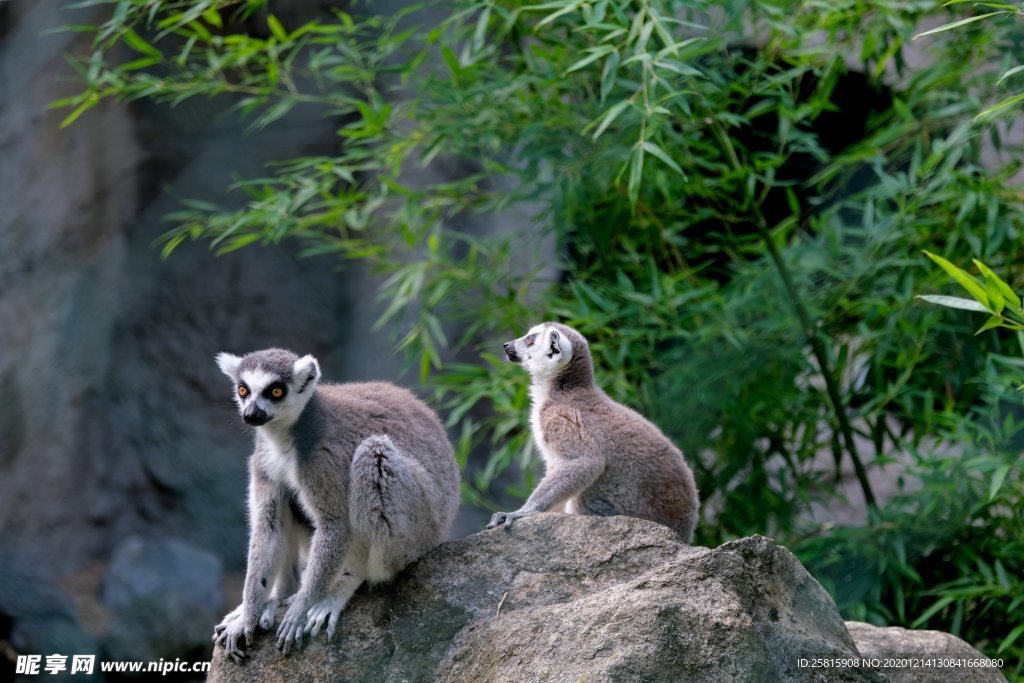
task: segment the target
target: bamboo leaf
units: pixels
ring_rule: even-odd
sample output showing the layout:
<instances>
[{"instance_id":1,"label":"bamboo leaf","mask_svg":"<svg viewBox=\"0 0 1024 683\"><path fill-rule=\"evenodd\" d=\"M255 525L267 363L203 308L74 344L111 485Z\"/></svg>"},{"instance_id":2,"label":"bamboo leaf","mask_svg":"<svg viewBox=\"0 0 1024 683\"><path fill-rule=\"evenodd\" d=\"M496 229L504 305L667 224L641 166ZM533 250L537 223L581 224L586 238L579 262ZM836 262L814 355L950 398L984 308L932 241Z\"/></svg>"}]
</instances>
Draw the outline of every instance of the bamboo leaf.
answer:
<instances>
[{"instance_id":1,"label":"bamboo leaf","mask_svg":"<svg viewBox=\"0 0 1024 683\"><path fill-rule=\"evenodd\" d=\"M572 12L577 11L581 3L570 3L557 11L547 16L536 24L535 30L539 29L563 16ZM533 6L526 9L533 9L541 6ZM562 3L548 3L560 5Z\"/></svg>"},{"instance_id":2,"label":"bamboo leaf","mask_svg":"<svg viewBox=\"0 0 1024 683\"><path fill-rule=\"evenodd\" d=\"M644 147L641 145L635 148L630 160L630 169L627 189L630 203L635 206L638 199L643 170L645 151Z\"/></svg>"},{"instance_id":3,"label":"bamboo leaf","mask_svg":"<svg viewBox=\"0 0 1024 683\"><path fill-rule=\"evenodd\" d=\"M441 45L441 56L453 77L453 78L457 83L462 71L458 58L448 45Z\"/></svg>"},{"instance_id":4,"label":"bamboo leaf","mask_svg":"<svg viewBox=\"0 0 1024 683\"><path fill-rule=\"evenodd\" d=\"M1004 321L1002 317L997 315L994 315L989 318L984 325L975 332L975 336L984 332L1004 325Z\"/></svg>"},{"instance_id":5,"label":"bamboo leaf","mask_svg":"<svg viewBox=\"0 0 1024 683\"><path fill-rule=\"evenodd\" d=\"M1023 64L1010 69L1003 74L997 82L996 85L999 85L1003 80L1024 70L1024 64Z\"/></svg>"},{"instance_id":6,"label":"bamboo leaf","mask_svg":"<svg viewBox=\"0 0 1024 683\"><path fill-rule=\"evenodd\" d=\"M986 292L980 283L967 273L956 266L944 258L926 251L924 253L944 270L949 275L963 287L980 303L987 308L988 304Z\"/></svg>"},{"instance_id":7,"label":"bamboo leaf","mask_svg":"<svg viewBox=\"0 0 1024 683\"><path fill-rule=\"evenodd\" d=\"M60 128L65 128L70 125L86 111L98 104L100 98L98 94L94 92L91 93L66 116L60 123Z\"/></svg>"},{"instance_id":8,"label":"bamboo leaf","mask_svg":"<svg viewBox=\"0 0 1024 683\"><path fill-rule=\"evenodd\" d=\"M288 41L288 35L282 24L280 22L274 15L268 15L267 22L268 27L274 36L278 41L283 43Z\"/></svg>"},{"instance_id":9,"label":"bamboo leaf","mask_svg":"<svg viewBox=\"0 0 1024 683\"><path fill-rule=\"evenodd\" d=\"M947 307L978 312L989 312L987 308L976 301L969 299L940 295L920 295L915 298L921 299L928 302Z\"/></svg>"},{"instance_id":10,"label":"bamboo leaf","mask_svg":"<svg viewBox=\"0 0 1024 683\"><path fill-rule=\"evenodd\" d=\"M166 242L161 250L161 259L167 259L176 248L189 236L188 233L183 231L175 234L166 240Z\"/></svg>"},{"instance_id":11,"label":"bamboo leaf","mask_svg":"<svg viewBox=\"0 0 1024 683\"><path fill-rule=\"evenodd\" d=\"M128 28L122 36L126 44L137 52L144 54L157 59L162 59L163 56L160 50L145 40L137 33L132 29Z\"/></svg>"},{"instance_id":12,"label":"bamboo leaf","mask_svg":"<svg viewBox=\"0 0 1024 683\"><path fill-rule=\"evenodd\" d=\"M1020 635L1024 634L1024 624L1020 624L1009 633L1003 641L1002 641L997 649L997 654L1001 653L1012 645Z\"/></svg>"},{"instance_id":13,"label":"bamboo leaf","mask_svg":"<svg viewBox=\"0 0 1024 683\"><path fill-rule=\"evenodd\" d=\"M1002 486L1010 468L1010 464L1003 464L995 472L990 483L989 492L989 501L994 500Z\"/></svg>"},{"instance_id":14,"label":"bamboo leaf","mask_svg":"<svg viewBox=\"0 0 1024 683\"><path fill-rule=\"evenodd\" d=\"M1013 582L1004 565L999 558L996 558L994 562L994 568L1000 586L1007 591L1011 590L1011 587Z\"/></svg>"},{"instance_id":15,"label":"bamboo leaf","mask_svg":"<svg viewBox=\"0 0 1024 683\"><path fill-rule=\"evenodd\" d=\"M993 280L1001 293L1005 301L1009 302L1014 309L1020 310L1022 305L1021 299L1008 284L982 262L976 259L972 259L972 261L986 279L986 281Z\"/></svg>"},{"instance_id":16,"label":"bamboo leaf","mask_svg":"<svg viewBox=\"0 0 1024 683\"><path fill-rule=\"evenodd\" d=\"M997 11L970 17L947 24L938 27L918 34L913 37L914 41L918 38L949 30L996 15L1008 13L1004 11Z\"/></svg>"},{"instance_id":17,"label":"bamboo leaf","mask_svg":"<svg viewBox=\"0 0 1024 683\"><path fill-rule=\"evenodd\" d=\"M235 251L239 250L259 240L261 236L257 233L250 233L234 236L215 251L215 255L220 256Z\"/></svg>"},{"instance_id":18,"label":"bamboo leaf","mask_svg":"<svg viewBox=\"0 0 1024 683\"><path fill-rule=\"evenodd\" d=\"M654 67L658 69L671 71L678 74L685 76L704 77L704 73L697 69L687 64L675 60L661 59L656 59L653 63Z\"/></svg>"},{"instance_id":19,"label":"bamboo leaf","mask_svg":"<svg viewBox=\"0 0 1024 683\"><path fill-rule=\"evenodd\" d=\"M608 56L605 62L602 70L600 86L600 97L601 103L605 102L615 86L617 79L617 73L620 62L620 57L618 51L613 51Z\"/></svg>"},{"instance_id":20,"label":"bamboo leaf","mask_svg":"<svg viewBox=\"0 0 1024 683\"><path fill-rule=\"evenodd\" d=\"M985 288L988 299L990 310L997 315L1001 313L1004 307L1004 296L993 276L985 276Z\"/></svg>"},{"instance_id":21,"label":"bamboo leaf","mask_svg":"<svg viewBox=\"0 0 1024 683\"><path fill-rule=\"evenodd\" d=\"M479 52L483 49L487 36L487 30L490 24L491 10L490 6L486 6L483 10L477 20L475 29L473 35L472 43L475 51Z\"/></svg>"},{"instance_id":22,"label":"bamboo leaf","mask_svg":"<svg viewBox=\"0 0 1024 683\"><path fill-rule=\"evenodd\" d=\"M592 136L592 140L596 140L602 134L629 105L630 101L626 100L617 103L608 109L603 116L596 130Z\"/></svg>"},{"instance_id":23,"label":"bamboo leaf","mask_svg":"<svg viewBox=\"0 0 1024 683\"><path fill-rule=\"evenodd\" d=\"M983 111L976 116L974 120L976 121L1012 105L1024 99L1024 93L1021 93L1005 100Z\"/></svg>"},{"instance_id":24,"label":"bamboo leaf","mask_svg":"<svg viewBox=\"0 0 1024 683\"><path fill-rule=\"evenodd\" d=\"M157 64L161 61L158 57L146 56L119 65L115 70L118 72L126 72L144 69Z\"/></svg>"},{"instance_id":25,"label":"bamboo leaf","mask_svg":"<svg viewBox=\"0 0 1024 683\"><path fill-rule=\"evenodd\" d=\"M651 142L645 141L642 145L645 151L656 157L667 165L680 175L685 177L685 173L675 160L672 159L662 148Z\"/></svg>"},{"instance_id":26,"label":"bamboo leaf","mask_svg":"<svg viewBox=\"0 0 1024 683\"><path fill-rule=\"evenodd\" d=\"M614 47L607 45L591 48L591 54L576 62L567 68L563 73L566 74L579 70L592 63L600 59L606 55L614 52Z\"/></svg>"},{"instance_id":27,"label":"bamboo leaf","mask_svg":"<svg viewBox=\"0 0 1024 683\"><path fill-rule=\"evenodd\" d=\"M223 23L218 8L214 7L203 13L202 18L203 16L204 21L218 29L223 29Z\"/></svg>"},{"instance_id":28,"label":"bamboo leaf","mask_svg":"<svg viewBox=\"0 0 1024 683\"><path fill-rule=\"evenodd\" d=\"M948 596L944 596L938 600L926 610L911 624L911 628L918 628L927 623L928 619L943 609L954 601L954 598Z\"/></svg>"}]
</instances>

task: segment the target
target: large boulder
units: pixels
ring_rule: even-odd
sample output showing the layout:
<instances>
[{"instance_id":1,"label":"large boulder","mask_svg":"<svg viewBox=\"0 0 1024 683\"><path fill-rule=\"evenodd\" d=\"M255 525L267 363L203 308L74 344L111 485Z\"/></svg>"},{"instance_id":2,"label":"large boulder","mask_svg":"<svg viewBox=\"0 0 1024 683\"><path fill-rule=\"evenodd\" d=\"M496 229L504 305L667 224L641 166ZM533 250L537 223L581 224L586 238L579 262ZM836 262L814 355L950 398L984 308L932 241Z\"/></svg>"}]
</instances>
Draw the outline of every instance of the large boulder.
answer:
<instances>
[{"instance_id":1,"label":"large boulder","mask_svg":"<svg viewBox=\"0 0 1024 683\"><path fill-rule=\"evenodd\" d=\"M334 643L316 637L301 651L284 657L274 647L272 634L259 634L244 664L235 664L216 649L209 678L210 683L254 681L731 681L884 681L882 674L862 668L814 669L801 659L858 657L857 647L830 597L789 551L758 535L710 549L686 546L667 528L640 519L546 514L516 521L511 530L495 529L442 545L401 574L392 584L360 590L346 609Z\"/></svg>"}]
</instances>

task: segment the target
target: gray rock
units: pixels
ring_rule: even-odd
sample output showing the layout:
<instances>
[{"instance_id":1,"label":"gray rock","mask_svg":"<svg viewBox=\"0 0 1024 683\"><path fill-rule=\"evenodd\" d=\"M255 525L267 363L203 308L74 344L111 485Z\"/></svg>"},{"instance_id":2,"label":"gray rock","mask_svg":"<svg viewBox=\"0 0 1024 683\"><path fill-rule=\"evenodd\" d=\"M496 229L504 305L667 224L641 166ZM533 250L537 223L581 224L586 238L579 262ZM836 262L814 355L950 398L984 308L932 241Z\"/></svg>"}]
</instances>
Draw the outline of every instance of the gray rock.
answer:
<instances>
[{"instance_id":1,"label":"gray rock","mask_svg":"<svg viewBox=\"0 0 1024 683\"><path fill-rule=\"evenodd\" d=\"M998 669L973 666L959 666L971 660L983 660L987 657L962 640L948 633L931 630L910 630L898 627L878 627L866 623L850 621L846 625L862 656L869 659L898 660L902 664L913 664L914 660L927 661L949 659L959 662L954 668L927 665L890 667L883 666L878 668L892 683L945 683L951 680L973 683L1004 683L1006 679Z\"/></svg>"},{"instance_id":2,"label":"gray rock","mask_svg":"<svg viewBox=\"0 0 1024 683\"><path fill-rule=\"evenodd\" d=\"M285 657L276 652L270 634L259 635L246 663L237 666L215 650L209 682L274 681L747 681L884 681L878 673L857 669L823 671L799 667L800 657L856 657L856 648L831 598L791 553L770 540L756 535L713 549L686 547L670 529L642 520L549 514L519 520L510 531L496 529L443 545L406 570L390 585L359 591L344 613L335 643L314 638L302 652Z\"/></svg>"},{"instance_id":3,"label":"gray rock","mask_svg":"<svg viewBox=\"0 0 1024 683\"><path fill-rule=\"evenodd\" d=\"M224 611L221 561L211 554L174 539L146 540L135 537L126 540L116 550L104 581L104 602L111 614L112 620L105 644L109 658L117 660L143 660L172 659L176 657L203 656L209 651L212 626Z\"/></svg>"}]
</instances>

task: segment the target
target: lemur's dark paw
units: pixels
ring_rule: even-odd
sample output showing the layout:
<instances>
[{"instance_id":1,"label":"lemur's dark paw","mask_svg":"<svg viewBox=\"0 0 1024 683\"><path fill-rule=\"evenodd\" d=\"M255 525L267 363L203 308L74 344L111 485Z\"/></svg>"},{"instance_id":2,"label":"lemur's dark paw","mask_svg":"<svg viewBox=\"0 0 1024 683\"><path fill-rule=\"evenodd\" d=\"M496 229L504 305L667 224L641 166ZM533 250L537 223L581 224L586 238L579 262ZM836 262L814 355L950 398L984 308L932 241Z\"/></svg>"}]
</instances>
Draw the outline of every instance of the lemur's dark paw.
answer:
<instances>
[{"instance_id":1,"label":"lemur's dark paw","mask_svg":"<svg viewBox=\"0 0 1024 683\"><path fill-rule=\"evenodd\" d=\"M497 528L499 526L507 529L511 527L513 520L530 516L537 513L529 511L519 510L512 512L498 512L493 515L490 522L485 529Z\"/></svg>"}]
</instances>

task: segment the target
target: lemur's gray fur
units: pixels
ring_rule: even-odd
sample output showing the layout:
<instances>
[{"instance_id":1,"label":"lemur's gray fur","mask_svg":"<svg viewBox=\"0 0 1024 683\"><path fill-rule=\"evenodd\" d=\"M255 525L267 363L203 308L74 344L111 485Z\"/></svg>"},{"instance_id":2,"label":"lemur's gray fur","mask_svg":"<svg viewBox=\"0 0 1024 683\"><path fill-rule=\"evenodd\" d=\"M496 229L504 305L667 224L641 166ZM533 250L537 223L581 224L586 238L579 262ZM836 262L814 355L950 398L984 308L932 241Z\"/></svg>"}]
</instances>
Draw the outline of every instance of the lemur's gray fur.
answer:
<instances>
[{"instance_id":1,"label":"lemur's gray fur","mask_svg":"<svg viewBox=\"0 0 1024 683\"><path fill-rule=\"evenodd\" d=\"M278 603L288 606L277 632L277 647L285 652L301 645L305 633L315 637L324 626L329 640L335 633L340 612L362 581L383 582L446 538L458 506L459 474L448 437L436 414L410 392L386 382L323 384L317 359L274 348L240 357L222 352L216 362L234 385L236 403L246 423L255 427L255 448L250 458L249 506L250 540L242 603L215 628L214 641L239 662L257 627L272 628ZM299 556L308 555L304 569Z\"/></svg>"},{"instance_id":2,"label":"lemur's gray fur","mask_svg":"<svg viewBox=\"0 0 1024 683\"><path fill-rule=\"evenodd\" d=\"M510 526L513 520L566 505L566 512L597 515L627 515L651 520L675 529L685 542L691 542L697 519L699 500L693 476L679 449L653 424L634 411L613 401L595 384L592 359L586 339L577 331L560 323L546 322L532 328L525 336L504 344L506 355L511 362L520 363L531 374L531 425L533 437L546 465L546 475L523 506L515 512L496 512L487 527Z\"/></svg>"}]
</instances>

